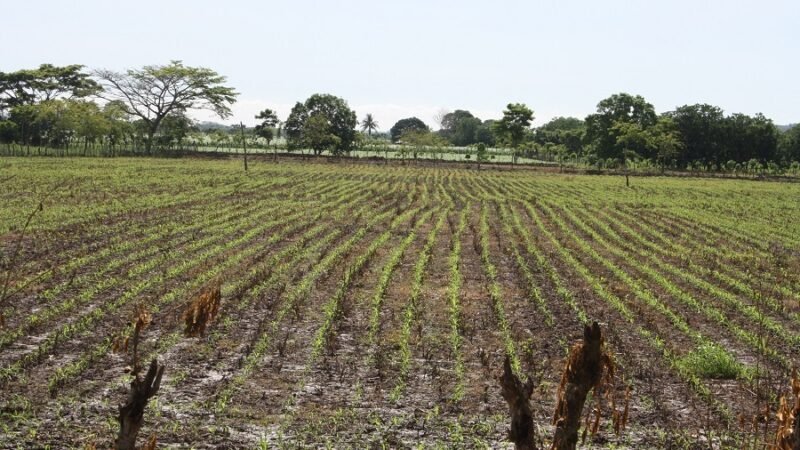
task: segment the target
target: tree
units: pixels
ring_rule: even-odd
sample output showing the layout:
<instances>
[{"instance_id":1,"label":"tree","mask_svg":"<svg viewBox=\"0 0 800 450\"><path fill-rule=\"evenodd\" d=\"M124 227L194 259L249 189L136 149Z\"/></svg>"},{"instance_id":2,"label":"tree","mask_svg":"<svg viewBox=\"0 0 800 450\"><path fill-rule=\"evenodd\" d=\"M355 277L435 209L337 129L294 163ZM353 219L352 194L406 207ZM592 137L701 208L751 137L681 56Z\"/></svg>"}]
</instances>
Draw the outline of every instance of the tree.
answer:
<instances>
[{"instance_id":1,"label":"tree","mask_svg":"<svg viewBox=\"0 0 800 450\"><path fill-rule=\"evenodd\" d=\"M707 104L683 105L664 115L671 119L675 126L681 141L684 151L677 157L677 163L682 166L692 161L716 162L720 163L730 159L725 156L723 150L724 143L725 121L723 110L718 107Z\"/></svg>"},{"instance_id":2,"label":"tree","mask_svg":"<svg viewBox=\"0 0 800 450\"><path fill-rule=\"evenodd\" d=\"M307 120L304 126L304 142L306 146L310 148L318 155L327 150L332 150L341 144L341 138L336 135L333 125L325 114L319 113L312 113Z\"/></svg>"},{"instance_id":3,"label":"tree","mask_svg":"<svg viewBox=\"0 0 800 450\"><path fill-rule=\"evenodd\" d=\"M391 141L394 143L398 142L401 138L403 134L413 130L425 132L430 131L430 128L421 120L415 117L411 117L409 118L401 119L390 129Z\"/></svg>"},{"instance_id":4,"label":"tree","mask_svg":"<svg viewBox=\"0 0 800 450\"><path fill-rule=\"evenodd\" d=\"M283 130L286 136L289 150L301 148L303 144L303 128L308 116L308 112L304 104L300 102L297 102L292 109L284 125L284 129Z\"/></svg>"},{"instance_id":5,"label":"tree","mask_svg":"<svg viewBox=\"0 0 800 450\"><path fill-rule=\"evenodd\" d=\"M23 105L31 105L42 102L62 98L68 99L88 97L95 94L101 89L100 85L90 78L89 74L82 72L84 65L71 65L60 67L42 63L37 69L19 71L8 73L0 72L0 112L6 109Z\"/></svg>"},{"instance_id":6,"label":"tree","mask_svg":"<svg viewBox=\"0 0 800 450\"><path fill-rule=\"evenodd\" d=\"M640 124L621 121L614 122L611 130L617 138L616 145L622 149L620 160L627 174L628 161L644 158L656 161L662 169L673 162L684 148L674 122L669 116L661 116L655 125L644 129Z\"/></svg>"},{"instance_id":7,"label":"tree","mask_svg":"<svg viewBox=\"0 0 800 450\"><path fill-rule=\"evenodd\" d=\"M315 115L321 115L326 119L329 125L331 134L336 137L335 144L329 148L333 154L338 154L352 150L355 140L356 134L357 118L355 112L350 109L347 103L344 99L328 94L314 94L306 100L305 105L309 118Z\"/></svg>"},{"instance_id":8,"label":"tree","mask_svg":"<svg viewBox=\"0 0 800 450\"><path fill-rule=\"evenodd\" d=\"M261 120L260 124L256 125L255 130L256 135L266 140L268 146L273 138L273 129L278 125L279 121L276 113L270 109L265 109L255 116L255 118Z\"/></svg>"},{"instance_id":9,"label":"tree","mask_svg":"<svg viewBox=\"0 0 800 450\"><path fill-rule=\"evenodd\" d=\"M537 128L534 133L534 142L543 146L547 144L563 145L569 153L581 153L583 149L583 141L585 133L585 125L583 120L572 117L556 117L545 124Z\"/></svg>"},{"instance_id":10,"label":"tree","mask_svg":"<svg viewBox=\"0 0 800 450\"><path fill-rule=\"evenodd\" d=\"M724 119L724 142L723 147L724 151L715 162L731 159L741 162L752 159L756 159L763 162L774 159L777 153L778 139L778 130L770 119L759 113L752 117L742 114L734 114Z\"/></svg>"},{"instance_id":11,"label":"tree","mask_svg":"<svg viewBox=\"0 0 800 450\"><path fill-rule=\"evenodd\" d=\"M361 128L362 132L367 132L370 137L372 136L372 132L377 130L379 125L373 118L372 114L368 113L365 118L361 123Z\"/></svg>"},{"instance_id":12,"label":"tree","mask_svg":"<svg viewBox=\"0 0 800 450\"><path fill-rule=\"evenodd\" d=\"M356 114L349 107L346 101L338 97L328 94L314 94L303 103L298 102L293 108L285 124L284 130L291 150L305 146L311 148L318 154L323 150L329 150L336 155L351 151L356 141L356 131L357 121ZM308 122L312 116L321 117L316 119L312 130ZM336 138L331 140L329 135Z\"/></svg>"},{"instance_id":13,"label":"tree","mask_svg":"<svg viewBox=\"0 0 800 450\"><path fill-rule=\"evenodd\" d=\"M428 130L422 130L415 128L411 128L405 130L399 139L405 144L401 149L401 154L405 155L406 149L405 150L406 145L413 147L413 156L415 160L420 153L447 146L448 142L439 135Z\"/></svg>"},{"instance_id":14,"label":"tree","mask_svg":"<svg viewBox=\"0 0 800 450\"><path fill-rule=\"evenodd\" d=\"M481 120L473 116L469 111L463 110L457 110L443 116L439 133L447 139L454 145L459 146L465 146L473 144L477 142L477 133L482 124Z\"/></svg>"},{"instance_id":15,"label":"tree","mask_svg":"<svg viewBox=\"0 0 800 450\"><path fill-rule=\"evenodd\" d=\"M790 161L800 161L800 125L796 125L781 134L779 138L778 153L780 159L788 163Z\"/></svg>"},{"instance_id":16,"label":"tree","mask_svg":"<svg viewBox=\"0 0 800 450\"><path fill-rule=\"evenodd\" d=\"M17 134L17 124L9 120L0 120L0 143L5 143L10 144L15 138Z\"/></svg>"},{"instance_id":17,"label":"tree","mask_svg":"<svg viewBox=\"0 0 800 450\"><path fill-rule=\"evenodd\" d=\"M183 111L178 111L170 114L165 117L162 122L155 139L160 148L180 147L193 125L191 119L186 116Z\"/></svg>"},{"instance_id":18,"label":"tree","mask_svg":"<svg viewBox=\"0 0 800 450\"><path fill-rule=\"evenodd\" d=\"M133 125L125 119L128 117L123 104L118 101L106 103L103 107L102 113L105 117L109 125L105 138L110 148L113 152L116 146L122 142L133 133Z\"/></svg>"},{"instance_id":19,"label":"tree","mask_svg":"<svg viewBox=\"0 0 800 450\"><path fill-rule=\"evenodd\" d=\"M70 100L66 102L67 104L67 113L69 118L65 126L71 129L73 138L80 143L82 140L84 156L86 155L89 145L101 140L110 132L112 125L110 118L106 116L97 104L93 102L78 100Z\"/></svg>"},{"instance_id":20,"label":"tree","mask_svg":"<svg viewBox=\"0 0 800 450\"><path fill-rule=\"evenodd\" d=\"M667 166L675 164L685 148L681 136L673 119L668 116L660 116L655 126L650 128L649 138L649 145L654 158L663 172Z\"/></svg>"},{"instance_id":21,"label":"tree","mask_svg":"<svg viewBox=\"0 0 800 450\"><path fill-rule=\"evenodd\" d=\"M495 121L490 119L482 122L475 132L475 139L477 143L482 143L490 147L494 146L496 142L494 131L494 125Z\"/></svg>"},{"instance_id":22,"label":"tree","mask_svg":"<svg viewBox=\"0 0 800 450\"><path fill-rule=\"evenodd\" d=\"M634 124L643 130L656 124L657 118L654 107L641 96L635 96L625 93L611 95L597 104L597 113L587 116L586 121L586 140L593 144L598 157L622 159L623 148L617 138L621 128L614 126L620 123Z\"/></svg>"},{"instance_id":23,"label":"tree","mask_svg":"<svg viewBox=\"0 0 800 450\"><path fill-rule=\"evenodd\" d=\"M486 147L485 143L478 143L476 147L476 160L478 163L478 170L480 168L481 163L487 162L489 160L489 156Z\"/></svg>"},{"instance_id":24,"label":"tree","mask_svg":"<svg viewBox=\"0 0 800 450\"><path fill-rule=\"evenodd\" d=\"M145 144L147 152L151 152L153 140L163 120L172 113L177 113L192 109L206 109L214 111L221 119L231 115L230 105L234 103L238 94L233 88L225 86L226 78L207 68L185 66L179 61L173 61L169 64L162 66L153 65L137 70L132 69L122 73L106 70L98 70L93 73L100 81L105 90L100 96L109 101L118 100L122 102L127 113L140 119L145 124L146 136Z\"/></svg>"},{"instance_id":25,"label":"tree","mask_svg":"<svg viewBox=\"0 0 800 450\"><path fill-rule=\"evenodd\" d=\"M494 124L494 130L499 140L512 148L513 152L513 162L516 164L519 152L519 148L530 128L530 125L534 118L533 111L524 104L518 103L509 103L503 114L503 118Z\"/></svg>"}]
</instances>

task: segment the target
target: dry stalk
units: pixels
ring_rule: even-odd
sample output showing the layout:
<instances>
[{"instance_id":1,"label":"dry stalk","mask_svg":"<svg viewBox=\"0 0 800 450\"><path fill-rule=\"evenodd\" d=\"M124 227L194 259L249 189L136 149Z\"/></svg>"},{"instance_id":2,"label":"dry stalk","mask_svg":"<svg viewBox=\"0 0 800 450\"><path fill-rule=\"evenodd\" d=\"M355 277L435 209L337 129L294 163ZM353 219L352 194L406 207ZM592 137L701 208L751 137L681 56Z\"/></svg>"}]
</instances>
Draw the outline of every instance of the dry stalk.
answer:
<instances>
[{"instance_id":1,"label":"dry stalk","mask_svg":"<svg viewBox=\"0 0 800 450\"><path fill-rule=\"evenodd\" d=\"M190 303L183 316L185 323L184 335L187 337L193 337L204 336L207 327L214 319L218 313L221 299L221 280L215 279L200 290L198 294Z\"/></svg>"},{"instance_id":2,"label":"dry stalk","mask_svg":"<svg viewBox=\"0 0 800 450\"><path fill-rule=\"evenodd\" d=\"M156 450L157 446L157 437L155 433L150 436L148 440L140 449L141 450Z\"/></svg>"},{"instance_id":3,"label":"dry stalk","mask_svg":"<svg viewBox=\"0 0 800 450\"><path fill-rule=\"evenodd\" d=\"M593 434L598 429L601 412L599 401L604 389L613 385L615 366L605 347L601 331L599 325L595 322L590 326L585 326L583 341L575 344L569 354L558 390L556 408L553 419L556 429L552 446L552 450L573 450L577 447L579 429L584 405L587 395L591 390L598 403L594 410L596 416L591 425L589 415L586 420ZM622 414L627 417L627 410Z\"/></svg>"},{"instance_id":4,"label":"dry stalk","mask_svg":"<svg viewBox=\"0 0 800 450\"><path fill-rule=\"evenodd\" d=\"M778 427L774 446L771 447L777 450L800 450L800 376L795 368L792 373L791 384L791 388L794 399L793 405L789 398L785 395L781 397L779 407L776 416Z\"/></svg>"}]
</instances>

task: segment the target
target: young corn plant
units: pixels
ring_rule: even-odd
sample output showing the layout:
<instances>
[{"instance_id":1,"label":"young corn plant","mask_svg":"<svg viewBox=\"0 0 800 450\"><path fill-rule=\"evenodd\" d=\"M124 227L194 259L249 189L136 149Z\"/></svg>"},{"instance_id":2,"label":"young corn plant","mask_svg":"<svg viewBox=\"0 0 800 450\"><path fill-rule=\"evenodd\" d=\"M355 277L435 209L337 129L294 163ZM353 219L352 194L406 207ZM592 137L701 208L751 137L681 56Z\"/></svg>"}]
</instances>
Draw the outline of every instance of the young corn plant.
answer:
<instances>
[{"instance_id":1,"label":"young corn plant","mask_svg":"<svg viewBox=\"0 0 800 450\"><path fill-rule=\"evenodd\" d=\"M460 308L460 301L462 281L462 276L460 272L461 256L461 237L467 224L467 216L471 205L467 203L459 214L458 224L452 236L452 243L449 261L450 282L447 295L449 300L450 342L455 365L454 369L456 382L452 396L453 401L458 402L464 397L464 382L465 370L463 358L461 353Z\"/></svg>"},{"instance_id":2,"label":"young corn plant","mask_svg":"<svg viewBox=\"0 0 800 450\"><path fill-rule=\"evenodd\" d=\"M496 267L491 260L489 241L489 229L487 215L487 208L484 203L481 208L479 223L479 235L481 260L489 283L489 293L498 325L500 329L505 352L510 361L511 367L515 374L521 375L521 367L513 337L511 327L506 316L500 285L498 281L497 271Z\"/></svg>"},{"instance_id":3,"label":"young corn plant","mask_svg":"<svg viewBox=\"0 0 800 450\"><path fill-rule=\"evenodd\" d=\"M415 264L413 274L410 297L403 312L402 318L401 335L399 347L400 366L398 380L389 397L392 402L397 402L400 398L405 387L405 383L409 373L411 364L411 350L410 341L413 323L416 319L420 301L421 301L424 278L430 260L437 236L444 224L449 211L445 209L428 235L423 248Z\"/></svg>"}]
</instances>

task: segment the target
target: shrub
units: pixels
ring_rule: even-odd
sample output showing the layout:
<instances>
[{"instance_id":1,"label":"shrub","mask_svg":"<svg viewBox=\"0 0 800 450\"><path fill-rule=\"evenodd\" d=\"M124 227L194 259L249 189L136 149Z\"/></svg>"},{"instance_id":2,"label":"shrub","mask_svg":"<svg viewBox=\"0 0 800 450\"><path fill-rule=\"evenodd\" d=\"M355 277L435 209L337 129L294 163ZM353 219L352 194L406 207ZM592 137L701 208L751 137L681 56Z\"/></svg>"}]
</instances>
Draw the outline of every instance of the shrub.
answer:
<instances>
[{"instance_id":1,"label":"shrub","mask_svg":"<svg viewBox=\"0 0 800 450\"><path fill-rule=\"evenodd\" d=\"M703 344L680 359L678 363L681 369L702 378L727 379L734 379L740 377L743 371L742 365L728 352L718 345L714 344Z\"/></svg>"}]
</instances>

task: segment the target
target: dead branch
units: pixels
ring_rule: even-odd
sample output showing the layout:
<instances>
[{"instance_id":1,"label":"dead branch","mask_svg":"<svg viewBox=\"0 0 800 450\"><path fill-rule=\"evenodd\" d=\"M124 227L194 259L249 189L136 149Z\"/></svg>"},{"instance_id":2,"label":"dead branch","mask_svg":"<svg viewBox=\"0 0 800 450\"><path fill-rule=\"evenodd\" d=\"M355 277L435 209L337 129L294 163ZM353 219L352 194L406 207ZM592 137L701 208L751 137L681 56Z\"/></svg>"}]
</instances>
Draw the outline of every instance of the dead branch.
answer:
<instances>
[{"instance_id":1,"label":"dead branch","mask_svg":"<svg viewBox=\"0 0 800 450\"><path fill-rule=\"evenodd\" d=\"M504 372L499 378L502 396L508 402L511 418L511 428L508 437L514 443L517 450L536 450L536 436L532 413L529 400L534 388L534 384L531 377L524 383L513 373L508 355L504 363Z\"/></svg>"},{"instance_id":2,"label":"dead branch","mask_svg":"<svg viewBox=\"0 0 800 450\"><path fill-rule=\"evenodd\" d=\"M553 422L556 427L552 450L575 450L578 439L578 431L585 401L588 393L593 389L598 396L598 389L604 381L613 377L614 367L610 357L606 352L600 328L595 321L591 326L585 326L583 341L576 343L570 351L558 390L556 409L554 415Z\"/></svg>"}]
</instances>

